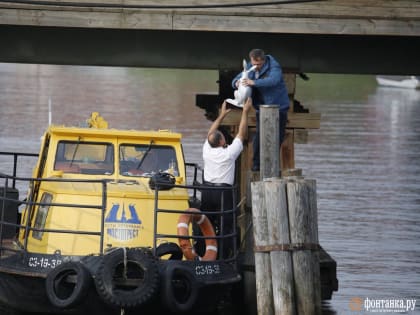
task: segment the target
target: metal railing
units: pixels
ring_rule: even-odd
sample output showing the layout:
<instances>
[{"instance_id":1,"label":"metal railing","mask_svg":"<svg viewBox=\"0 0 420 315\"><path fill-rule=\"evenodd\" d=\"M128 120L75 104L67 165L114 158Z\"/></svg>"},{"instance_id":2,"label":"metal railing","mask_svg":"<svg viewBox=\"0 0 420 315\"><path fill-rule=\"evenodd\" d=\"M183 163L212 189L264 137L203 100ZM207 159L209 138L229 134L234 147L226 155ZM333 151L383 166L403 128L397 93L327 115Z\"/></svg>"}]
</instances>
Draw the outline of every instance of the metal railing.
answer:
<instances>
[{"instance_id":1,"label":"metal railing","mask_svg":"<svg viewBox=\"0 0 420 315\"><path fill-rule=\"evenodd\" d=\"M0 180L4 180L3 193L0 197L0 256L3 255L4 251L27 252L28 246L28 237L30 233L34 231L48 233L57 233L81 235L91 235L99 237L99 254L103 254L104 250L103 240L104 236L104 222L107 199L107 180L70 179L52 178L45 179L37 178L27 178L8 175L0 174ZM101 204L54 203L56 202L44 203L38 202L32 199L33 192L28 193L29 198L24 200L20 200L8 198L7 193L12 186L8 185L10 181L20 181L27 182L32 189L36 186L35 183L50 182L81 183L79 184L94 183L101 184ZM33 217L36 209L41 206L70 208L96 209L101 211L100 231L86 231L70 229L57 229L37 228L33 226ZM14 223L5 221L6 207L6 203L16 204L16 208L21 205L25 205L26 210L26 219L23 225L17 222ZM18 249L5 243L4 231L6 227L15 229L17 235L24 230L24 239L23 243L19 243L20 248ZM54 210L60 209L56 208Z\"/></svg>"},{"instance_id":2,"label":"metal railing","mask_svg":"<svg viewBox=\"0 0 420 315\"><path fill-rule=\"evenodd\" d=\"M211 211L201 212L207 216L216 217L218 222L220 222L215 237L211 237L199 235L184 236L180 236L177 234L167 234L159 233L158 228L158 213L169 213L181 215L185 213L197 214L196 212L188 211L188 209L183 210L165 209L159 207L159 194L161 191L159 188L159 184L156 185L155 193L154 216L154 234L153 245L154 253L156 256L157 243L158 239L167 239L176 238L180 239L184 238L192 240L207 239L217 239L218 243L218 259L228 261L236 260L238 252L237 243L236 241L238 236L236 225L236 215L238 209L236 205L236 194L237 186L211 186L198 182L197 177L198 171L200 168L195 164L189 164L187 165L195 167L194 174L193 185L173 185L173 188L179 188L193 191L193 195L195 198L197 191L207 190L229 192L227 193L231 194L233 209L224 209L224 193L221 194L220 201L221 209L215 209ZM230 216L232 219L232 230L228 232L225 231L225 223ZM232 254L227 258L225 254L225 248L227 244L231 244Z\"/></svg>"},{"instance_id":3,"label":"metal railing","mask_svg":"<svg viewBox=\"0 0 420 315\"><path fill-rule=\"evenodd\" d=\"M18 157L25 157L23 156L30 157L37 157L40 155L33 153L26 153L8 152L0 152L0 155L7 156L13 156L13 167L12 176L15 177L16 177L17 173ZM16 181L14 178L12 186L14 188L16 188Z\"/></svg>"},{"instance_id":4,"label":"metal railing","mask_svg":"<svg viewBox=\"0 0 420 315\"><path fill-rule=\"evenodd\" d=\"M105 214L107 207L107 187L108 179L74 179L52 178L36 178L16 177L18 156L39 156L36 154L26 154L20 153L0 152L0 155L12 155L14 158L13 175L0 174L0 179L4 184L0 183L0 188L4 189L2 194L0 194L0 257L7 251L28 253L28 241L30 233L36 232L70 234L81 235L91 235L99 237L99 254L104 254L104 240ZM186 167L193 167L192 185L174 185L174 188L179 188L189 190L194 201L197 201L197 193L207 190L222 190L231 194L233 209L226 209L222 206L221 209L215 209L211 211L204 211L207 216L217 217L220 223L215 237L208 237L200 235L182 236L175 234L168 234L158 233L158 213L174 213L180 215L187 212L188 209L182 210L164 209L159 207L159 182L155 190L154 210L153 245L154 252L156 255L157 239L189 238L190 240L209 239L207 238L217 239L219 246L219 254L218 259L229 261L236 259L238 251L237 246L236 211L237 213L236 198L237 186L227 187L218 187L206 185L198 181L199 171L201 171L201 179L203 170L196 164L190 163L186 163ZM97 210L101 211L100 226L100 231L92 231L68 229L57 229L39 228L35 227L34 216L37 209L44 206L57 207L54 210L64 211L58 208L79 208ZM38 195L33 190L40 186L44 182L55 182L89 184L95 183L101 185L101 204L92 204L62 203L52 202L46 203L40 202L32 197ZM23 225L17 219L15 223L5 220L6 208L6 203L15 204L16 211L19 206L24 205L26 218ZM9 189L15 189L17 180L27 183L29 189L28 198L23 200L15 199L8 196ZM4 237L4 232L7 228L16 230L15 237L23 233L22 242L17 242L18 247L12 245L4 241L11 239ZM224 253L225 239L230 242L233 255L225 258ZM232 230L228 232L225 229L224 221L231 216L232 224ZM224 194L221 194L220 206L224 205Z\"/></svg>"}]
</instances>

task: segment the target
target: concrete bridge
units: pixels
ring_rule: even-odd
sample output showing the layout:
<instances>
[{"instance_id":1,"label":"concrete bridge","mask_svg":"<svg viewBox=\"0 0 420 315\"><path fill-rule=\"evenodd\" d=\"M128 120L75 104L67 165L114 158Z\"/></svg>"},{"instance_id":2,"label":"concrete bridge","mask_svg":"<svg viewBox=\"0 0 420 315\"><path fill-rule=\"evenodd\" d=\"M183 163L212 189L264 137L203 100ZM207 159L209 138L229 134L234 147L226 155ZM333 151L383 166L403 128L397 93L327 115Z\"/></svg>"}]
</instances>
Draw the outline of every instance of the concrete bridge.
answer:
<instances>
[{"instance_id":1,"label":"concrete bridge","mask_svg":"<svg viewBox=\"0 0 420 315\"><path fill-rule=\"evenodd\" d=\"M240 0L158 0L154 1L130 0L78 0L8 1L0 0L0 62L149 67L187 68L196 69L239 69L241 60L251 48L262 48L279 59L284 68L296 72L387 74L420 74L420 1L406 0L348 0L310 1L292 0L284 1Z\"/></svg>"}]
</instances>

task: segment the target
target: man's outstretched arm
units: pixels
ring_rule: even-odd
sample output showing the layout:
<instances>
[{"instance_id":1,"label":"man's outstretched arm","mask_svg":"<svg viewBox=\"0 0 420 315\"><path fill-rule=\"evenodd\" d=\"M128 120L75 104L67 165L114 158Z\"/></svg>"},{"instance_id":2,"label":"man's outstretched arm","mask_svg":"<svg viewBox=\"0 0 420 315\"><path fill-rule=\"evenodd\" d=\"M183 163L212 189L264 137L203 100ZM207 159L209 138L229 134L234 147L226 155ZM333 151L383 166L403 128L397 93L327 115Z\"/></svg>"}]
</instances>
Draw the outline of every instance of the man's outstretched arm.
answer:
<instances>
[{"instance_id":1,"label":"man's outstretched arm","mask_svg":"<svg viewBox=\"0 0 420 315\"><path fill-rule=\"evenodd\" d=\"M231 110L226 108L227 105L225 100L222 105L218 116L216 119L212 124L208 132L207 136L208 136L217 130L218 130L219 127L224 118Z\"/></svg>"},{"instance_id":2,"label":"man's outstretched arm","mask_svg":"<svg viewBox=\"0 0 420 315\"><path fill-rule=\"evenodd\" d=\"M248 123L248 113L252 106L252 99L249 97L246 101L244 105L242 113L237 136L243 143L247 135Z\"/></svg>"}]
</instances>

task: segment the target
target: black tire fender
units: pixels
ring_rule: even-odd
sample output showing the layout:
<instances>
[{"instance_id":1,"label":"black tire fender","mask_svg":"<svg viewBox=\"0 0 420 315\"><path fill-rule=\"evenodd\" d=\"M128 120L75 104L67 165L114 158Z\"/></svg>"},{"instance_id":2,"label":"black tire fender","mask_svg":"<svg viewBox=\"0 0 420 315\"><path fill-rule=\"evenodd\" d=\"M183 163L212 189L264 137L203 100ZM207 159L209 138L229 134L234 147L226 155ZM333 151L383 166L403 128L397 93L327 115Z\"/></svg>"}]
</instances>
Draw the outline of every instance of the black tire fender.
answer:
<instances>
[{"instance_id":1,"label":"black tire fender","mask_svg":"<svg viewBox=\"0 0 420 315\"><path fill-rule=\"evenodd\" d=\"M48 273L45 284L47 297L53 305L59 308L71 308L79 304L86 295L91 285L91 274L87 268L79 262L66 262L55 267L52 271Z\"/></svg>"},{"instance_id":2,"label":"black tire fender","mask_svg":"<svg viewBox=\"0 0 420 315\"><path fill-rule=\"evenodd\" d=\"M198 297L198 285L196 280L190 270L182 266L172 264L167 266L166 270L165 270L162 282L162 298L164 306L170 311L181 312L186 312L192 309Z\"/></svg>"},{"instance_id":3,"label":"black tire fender","mask_svg":"<svg viewBox=\"0 0 420 315\"><path fill-rule=\"evenodd\" d=\"M157 291L159 283L159 273L156 259L151 255L139 249L131 249L119 248L109 252L104 255L95 277L95 286L100 297L107 303L114 306L131 308L141 305L150 300Z\"/></svg>"},{"instance_id":4,"label":"black tire fender","mask_svg":"<svg viewBox=\"0 0 420 315\"><path fill-rule=\"evenodd\" d=\"M171 260L181 260L183 256L183 254L181 248L175 243L170 242L168 243L163 243L159 245L156 249L156 256L161 257L166 255L170 255L168 259Z\"/></svg>"}]
</instances>

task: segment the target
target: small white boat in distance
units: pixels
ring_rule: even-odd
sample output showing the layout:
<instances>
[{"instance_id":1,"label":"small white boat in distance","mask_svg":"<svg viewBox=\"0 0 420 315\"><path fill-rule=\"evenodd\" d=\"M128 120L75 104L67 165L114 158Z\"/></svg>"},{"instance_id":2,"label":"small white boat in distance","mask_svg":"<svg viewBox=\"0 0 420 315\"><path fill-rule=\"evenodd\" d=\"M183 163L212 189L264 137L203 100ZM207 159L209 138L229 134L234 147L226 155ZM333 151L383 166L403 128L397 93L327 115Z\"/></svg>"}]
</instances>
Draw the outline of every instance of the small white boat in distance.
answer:
<instances>
[{"instance_id":1,"label":"small white boat in distance","mask_svg":"<svg viewBox=\"0 0 420 315\"><path fill-rule=\"evenodd\" d=\"M412 76L376 76L377 83L381 86L395 87L413 89L420 89L420 77Z\"/></svg>"}]
</instances>

